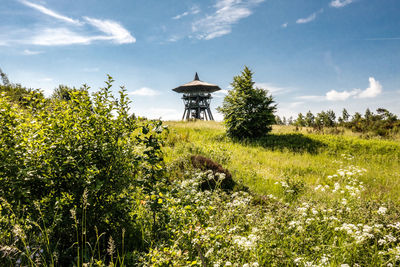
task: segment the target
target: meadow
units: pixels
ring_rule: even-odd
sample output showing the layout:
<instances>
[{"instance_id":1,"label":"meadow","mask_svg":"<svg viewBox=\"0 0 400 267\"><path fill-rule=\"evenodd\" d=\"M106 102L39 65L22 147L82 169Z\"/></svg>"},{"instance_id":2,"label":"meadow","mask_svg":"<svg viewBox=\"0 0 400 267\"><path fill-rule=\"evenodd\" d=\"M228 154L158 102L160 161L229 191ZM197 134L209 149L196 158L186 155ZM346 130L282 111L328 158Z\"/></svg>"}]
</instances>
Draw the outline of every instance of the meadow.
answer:
<instances>
[{"instance_id":1,"label":"meadow","mask_svg":"<svg viewBox=\"0 0 400 267\"><path fill-rule=\"evenodd\" d=\"M167 160L172 161L184 154L198 153L209 157L220 163L232 172L236 180L242 184L249 187L251 191L259 194L282 193L276 183L286 179L304 182L309 187L315 186L326 181L326 177L333 174L344 165L355 165L368 171L362 178L368 187L368 199L399 201L400 155L400 142L392 140L372 139L368 140L360 138L350 132L340 135L307 133L307 129L299 130L292 126L274 126L271 134L263 139L255 141L234 142L225 136L225 131L222 123L197 121L198 122L165 122L171 129L169 144L165 149ZM314 192L307 197L314 197Z\"/></svg>"},{"instance_id":2,"label":"meadow","mask_svg":"<svg viewBox=\"0 0 400 267\"><path fill-rule=\"evenodd\" d=\"M234 194L188 191L185 199L197 208L191 215L199 213L206 217L205 221L198 219L192 226L197 229L191 242L201 246L208 260L207 264L212 263L216 266L278 266L282 265L303 266L394 266L399 264L400 256L399 238L400 230L399 206L400 144L396 141L374 139L366 140L350 135L338 135L303 133L290 126L274 126L272 133L261 140L236 142L226 137L222 123L197 121L193 122L164 122L171 130L164 150L167 163L172 166L194 154L201 154L218 162L231 172L236 182L241 185ZM169 253L178 247L182 236L179 231L173 245L165 248ZM185 186L191 182L193 191L202 174L195 174L192 180L184 181ZM178 260L173 257L171 262Z\"/></svg>"},{"instance_id":3,"label":"meadow","mask_svg":"<svg viewBox=\"0 0 400 267\"><path fill-rule=\"evenodd\" d=\"M289 126L274 126L271 133L259 139L237 141L228 137L222 123L201 121L183 122L148 120L131 116L126 91L122 88L118 98L111 95L112 81L110 76L104 88L90 96L86 88L70 92L67 99L61 98L47 99L35 91L27 92L20 104L4 93L0 98L0 265L5 266L319 266L394 266L400 265L400 202L398 181L400 177L400 143L395 139L364 138L347 132L343 134L316 133L308 129Z\"/></svg>"}]
</instances>

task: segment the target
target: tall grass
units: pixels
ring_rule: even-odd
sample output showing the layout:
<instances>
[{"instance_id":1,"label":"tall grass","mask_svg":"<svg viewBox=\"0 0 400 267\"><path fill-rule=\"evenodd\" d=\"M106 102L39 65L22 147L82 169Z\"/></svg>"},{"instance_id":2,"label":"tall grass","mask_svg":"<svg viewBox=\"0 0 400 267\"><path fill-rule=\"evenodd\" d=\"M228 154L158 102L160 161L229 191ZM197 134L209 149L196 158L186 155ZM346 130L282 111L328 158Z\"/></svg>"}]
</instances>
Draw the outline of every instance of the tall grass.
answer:
<instances>
[{"instance_id":1,"label":"tall grass","mask_svg":"<svg viewBox=\"0 0 400 267\"><path fill-rule=\"evenodd\" d=\"M170 127L172 133L169 137L169 145L165 149L168 160L172 161L183 154L198 153L209 157L219 162L233 173L236 180L243 183L253 191L262 194L273 193L277 191L275 182L289 177L296 180L301 180L310 185L317 184L323 177L335 172L342 161L359 166L368 170L368 174L364 179L367 186L369 197L373 199L385 199L400 200L398 192L400 188L398 181L400 173L400 143L396 141L372 139L368 140L351 135L337 135L306 133L299 133L291 126L281 126L275 127L270 135L260 140L248 142L236 142L229 139L225 136L222 124L217 122L209 122L198 121L194 122L166 122ZM349 155L348 159L341 158L342 154Z\"/></svg>"}]
</instances>

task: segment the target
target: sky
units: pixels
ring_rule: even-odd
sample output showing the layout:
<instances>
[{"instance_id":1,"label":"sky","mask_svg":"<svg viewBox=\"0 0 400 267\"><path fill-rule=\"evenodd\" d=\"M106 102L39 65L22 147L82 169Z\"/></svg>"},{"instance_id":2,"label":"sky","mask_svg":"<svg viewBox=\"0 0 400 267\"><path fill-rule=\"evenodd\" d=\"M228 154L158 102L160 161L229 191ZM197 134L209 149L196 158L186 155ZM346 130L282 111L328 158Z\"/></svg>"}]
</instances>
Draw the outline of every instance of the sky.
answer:
<instances>
[{"instance_id":1,"label":"sky","mask_svg":"<svg viewBox=\"0 0 400 267\"><path fill-rule=\"evenodd\" d=\"M214 117L218 120L224 118L215 109L222 104L223 98L231 88L230 83L247 65L254 73L253 77L257 87L268 90L277 104L277 115L289 117L309 111L315 113L332 108L339 116L344 107L351 113L383 107L400 116L400 0L131 0L83 0L79 1L63 0L1 0L0 11L0 67L8 76L10 81L31 88L40 88L48 96L60 84L76 87L88 84L93 92L103 87L108 73L115 79L113 91L117 92L120 86L125 86L132 101L131 110L138 116L168 120L180 120L183 113L183 103L180 95L170 90L193 80L196 71L202 81L219 85L222 90L213 94L211 105Z\"/></svg>"}]
</instances>

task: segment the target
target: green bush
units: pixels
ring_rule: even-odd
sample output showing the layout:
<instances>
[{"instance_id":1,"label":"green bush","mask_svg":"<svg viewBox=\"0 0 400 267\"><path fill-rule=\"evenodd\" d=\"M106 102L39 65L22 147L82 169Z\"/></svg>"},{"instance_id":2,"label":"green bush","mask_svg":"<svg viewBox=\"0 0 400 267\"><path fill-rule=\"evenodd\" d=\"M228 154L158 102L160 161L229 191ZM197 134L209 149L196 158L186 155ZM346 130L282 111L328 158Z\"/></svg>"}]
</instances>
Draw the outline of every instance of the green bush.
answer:
<instances>
[{"instance_id":1,"label":"green bush","mask_svg":"<svg viewBox=\"0 0 400 267\"><path fill-rule=\"evenodd\" d=\"M87 88L70 92L68 101L62 100L47 101L33 93L27 96L28 100L34 104L21 109L4 96L0 97L0 196L2 203L0 210L0 244L24 253L23 262L30 260L29 256L35 251L48 261L55 260L62 266L70 265L73 261L78 265L89 261L95 250L104 255L112 242L117 249L123 247L127 252L146 248L144 222L147 218L145 213L141 213L140 200L146 194L154 194L155 188L163 176L163 159L161 149L161 141L163 129L161 121L138 120L129 115L128 101L123 87L117 100L110 94L113 80L110 76L105 87L90 97ZM8 264L14 265L16 259L9 255L0 261L7 260ZM154 219L157 210L151 207ZM48 238L49 242L44 242L44 236ZM22 231L14 231L15 226ZM30 252L25 251L28 246Z\"/></svg>"},{"instance_id":2,"label":"green bush","mask_svg":"<svg viewBox=\"0 0 400 267\"><path fill-rule=\"evenodd\" d=\"M233 88L224 99L222 107L217 108L224 116L224 122L227 128L227 134L232 137L241 139L248 138L257 138L265 135L272 130L271 126L275 121L274 112L276 109L272 96L267 96L268 92L266 90L258 88L254 88L254 83L252 79L253 74L248 67L245 67L241 75L235 76L233 81L231 84Z\"/></svg>"}]
</instances>

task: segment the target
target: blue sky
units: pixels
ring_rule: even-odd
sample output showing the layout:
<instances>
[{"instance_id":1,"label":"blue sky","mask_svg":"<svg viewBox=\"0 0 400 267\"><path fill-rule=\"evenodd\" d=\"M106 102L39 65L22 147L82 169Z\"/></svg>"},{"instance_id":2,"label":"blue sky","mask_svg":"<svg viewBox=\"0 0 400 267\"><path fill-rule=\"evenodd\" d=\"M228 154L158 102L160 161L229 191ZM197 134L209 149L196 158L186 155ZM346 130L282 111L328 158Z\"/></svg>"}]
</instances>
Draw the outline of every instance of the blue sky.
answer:
<instances>
[{"instance_id":1,"label":"blue sky","mask_svg":"<svg viewBox=\"0 0 400 267\"><path fill-rule=\"evenodd\" d=\"M400 1L396 0L178 0L144 0L126 1L84 0L80 1L60 0L1 0L0 13L0 66L12 82L35 88L42 88L47 96L60 84L78 87L85 83L95 90L103 85L107 73L115 78L115 91L121 85L125 85L132 100L132 110L138 115L151 118L180 119L184 111L180 95L170 90L192 80L197 70L201 80L219 85L223 90L215 94L212 103L214 117L221 119L215 108L221 104L225 93L229 90L233 76L238 75L245 65L252 68L257 86L269 90L278 104L278 114L286 117L302 112L332 109L339 113L345 106L351 113L383 107L400 116Z\"/></svg>"}]
</instances>

